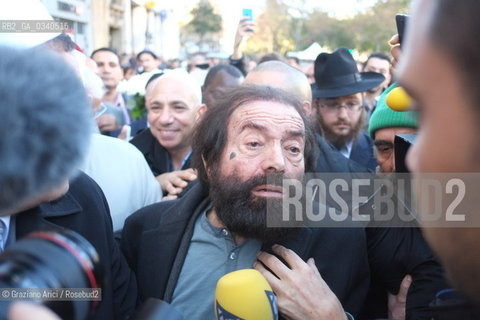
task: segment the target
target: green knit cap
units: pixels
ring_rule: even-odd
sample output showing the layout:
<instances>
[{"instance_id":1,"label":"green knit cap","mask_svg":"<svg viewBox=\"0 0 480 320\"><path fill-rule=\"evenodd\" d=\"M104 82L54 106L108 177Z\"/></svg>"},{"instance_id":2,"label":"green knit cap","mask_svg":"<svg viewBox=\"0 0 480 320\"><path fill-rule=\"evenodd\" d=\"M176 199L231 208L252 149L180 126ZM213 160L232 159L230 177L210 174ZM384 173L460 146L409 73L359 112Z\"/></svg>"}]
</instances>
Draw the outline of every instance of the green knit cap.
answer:
<instances>
[{"instance_id":1,"label":"green knit cap","mask_svg":"<svg viewBox=\"0 0 480 320\"><path fill-rule=\"evenodd\" d=\"M413 111L406 111L400 112L392 110L386 103L386 98L389 92L398 87L398 83L394 83L388 88L383 92L378 101L375 109L370 118L368 130L370 135L373 139L376 131L383 128L400 127L418 128L417 113Z\"/></svg>"}]
</instances>

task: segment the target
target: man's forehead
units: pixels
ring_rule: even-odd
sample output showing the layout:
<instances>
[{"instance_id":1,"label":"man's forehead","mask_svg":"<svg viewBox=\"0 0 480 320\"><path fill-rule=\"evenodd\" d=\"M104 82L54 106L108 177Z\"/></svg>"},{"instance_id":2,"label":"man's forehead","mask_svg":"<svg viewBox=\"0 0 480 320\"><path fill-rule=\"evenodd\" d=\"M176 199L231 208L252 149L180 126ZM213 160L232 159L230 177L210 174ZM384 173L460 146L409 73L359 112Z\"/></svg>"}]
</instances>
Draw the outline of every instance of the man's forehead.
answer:
<instances>
[{"instance_id":1,"label":"man's forehead","mask_svg":"<svg viewBox=\"0 0 480 320\"><path fill-rule=\"evenodd\" d=\"M380 138L384 139L387 137L391 137L392 141L396 134L411 133L416 131L416 129L415 128L405 127L388 127L379 129L374 133L376 138L380 137Z\"/></svg>"},{"instance_id":2,"label":"man's forehead","mask_svg":"<svg viewBox=\"0 0 480 320\"><path fill-rule=\"evenodd\" d=\"M303 120L299 113L294 106L288 105L282 103L269 101L254 101L245 104L237 108L233 113L231 118L232 120L232 126L238 128L248 124L256 123L254 124L277 125L281 125L296 130L305 130L305 125Z\"/></svg>"},{"instance_id":3,"label":"man's forehead","mask_svg":"<svg viewBox=\"0 0 480 320\"><path fill-rule=\"evenodd\" d=\"M361 99L363 93L361 92L357 93L355 93L350 95L338 97L330 98L325 98L325 100L330 101L339 101L353 99Z\"/></svg>"},{"instance_id":4,"label":"man's forehead","mask_svg":"<svg viewBox=\"0 0 480 320\"><path fill-rule=\"evenodd\" d=\"M177 79L168 78L159 77L161 78L156 79L148 85L146 95L151 96L162 94L170 94L178 96L178 98L189 98L194 95L194 90L180 81L177 81Z\"/></svg>"},{"instance_id":5,"label":"man's forehead","mask_svg":"<svg viewBox=\"0 0 480 320\"><path fill-rule=\"evenodd\" d=\"M384 59L383 59L376 57L371 57L367 62L367 66L374 65L378 65L389 66L390 64L390 62Z\"/></svg>"},{"instance_id":6,"label":"man's forehead","mask_svg":"<svg viewBox=\"0 0 480 320\"><path fill-rule=\"evenodd\" d=\"M101 60L113 60L118 63L119 63L119 59L117 55L112 52L106 51L97 51L92 57L92 59L96 61Z\"/></svg>"},{"instance_id":7,"label":"man's forehead","mask_svg":"<svg viewBox=\"0 0 480 320\"><path fill-rule=\"evenodd\" d=\"M154 60L155 58L149 53L143 53L139 56L139 60L147 60L151 59Z\"/></svg>"},{"instance_id":8,"label":"man's forehead","mask_svg":"<svg viewBox=\"0 0 480 320\"><path fill-rule=\"evenodd\" d=\"M146 90L146 99L150 98L154 95L162 94L163 95L175 95L179 98L190 100L196 105L200 105L202 96L200 86L196 80L190 75L184 71L180 70L173 70L159 76L148 84Z\"/></svg>"}]
</instances>

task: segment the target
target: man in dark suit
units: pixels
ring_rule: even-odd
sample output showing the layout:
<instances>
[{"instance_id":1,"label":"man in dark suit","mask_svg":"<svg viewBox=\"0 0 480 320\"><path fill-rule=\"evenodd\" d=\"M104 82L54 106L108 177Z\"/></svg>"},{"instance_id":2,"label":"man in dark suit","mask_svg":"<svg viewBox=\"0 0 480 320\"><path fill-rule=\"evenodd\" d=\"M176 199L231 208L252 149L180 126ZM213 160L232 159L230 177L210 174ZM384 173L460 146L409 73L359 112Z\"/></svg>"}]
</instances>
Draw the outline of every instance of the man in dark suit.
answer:
<instances>
[{"instance_id":1,"label":"man in dark suit","mask_svg":"<svg viewBox=\"0 0 480 320\"><path fill-rule=\"evenodd\" d=\"M318 131L346 157L355 161L369 170L374 171L377 165L373 152L373 143L369 136L363 131L366 115L366 110L364 100L364 92L377 86L385 80L383 75L373 72L359 72L352 56L346 48L340 48L332 53L320 53L315 62L315 76L316 82L312 85L313 97L313 109L317 119Z\"/></svg>"},{"instance_id":2,"label":"man in dark suit","mask_svg":"<svg viewBox=\"0 0 480 320\"><path fill-rule=\"evenodd\" d=\"M422 245L414 250L409 249L418 243L418 234L379 232L368 238L363 228L327 228L303 228L267 227L267 219L281 214L282 203L285 190L280 186L281 178L301 179L305 173L315 168L317 142L304 114L301 101L277 89L257 86L241 86L232 90L213 108L206 112L194 136L192 160L201 180L179 200L156 204L140 210L126 221L122 239L122 247L128 262L136 273L141 301L154 297L166 300L183 313L185 318L212 319L215 285L219 278L230 271L254 266L266 276L278 298L278 306L281 313L291 319L346 319L361 312L368 291L371 267L394 290L398 290L400 282L407 272L413 272L418 281L431 289L424 292L421 285L409 297L412 309L425 307L442 284L439 280L441 271L430 252ZM273 252L282 257L291 269L271 254L272 244L280 244L284 247L273 246ZM267 181L267 175L278 180Z\"/></svg>"},{"instance_id":3,"label":"man in dark suit","mask_svg":"<svg viewBox=\"0 0 480 320\"><path fill-rule=\"evenodd\" d=\"M192 132L196 123L206 108L202 101L201 87L191 76L182 70L174 70L156 78L146 85L145 104L147 111L147 120L149 124L149 128L136 135L130 142L141 151L165 194L171 198L177 197L187 186L188 182L195 180L196 176L189 163L191 148Z\"/></svg>"},{"instance_id":4,"label":"man in dark suit","mask_svg":"<svg viewBox=\"0 0 480 320\"><path fill-rule=\"evenodd\" d=\"M46 229L69 229L77 232L89 241L98 252L103 273L102 300L94 316L95 319L125 319L132 313L136 300L136 281L114 239L112 225L107 203L99 187L83 173L78 173L76 168L81 162L87 149L91 123L89 102L82 84L76 73L59 57L40 49L19 50L1 46L0 75L0 93L3 118L1 127L0 142L2 165L0 169L0 220L7 231L1 234L1 244L5 243L7 247L31 232Z\"/></svg>"}]
</instances>

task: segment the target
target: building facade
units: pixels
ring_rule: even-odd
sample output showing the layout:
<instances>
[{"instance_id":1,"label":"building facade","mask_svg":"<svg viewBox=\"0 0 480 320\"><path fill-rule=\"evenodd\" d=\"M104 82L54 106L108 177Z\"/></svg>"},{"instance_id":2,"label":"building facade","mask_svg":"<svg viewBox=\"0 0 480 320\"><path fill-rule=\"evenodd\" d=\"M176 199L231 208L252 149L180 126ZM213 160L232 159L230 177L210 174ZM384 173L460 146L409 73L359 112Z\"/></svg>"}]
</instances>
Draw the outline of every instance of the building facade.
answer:
<instances>
[{"instance_id":1,"label":"building facade","mask_svg":"<svg viewBox=\"0 0 480 320\"><path fill-rule=\"evenodd\" d=\"M91 0L42 0L42 2L54 19L68 24L69 28L67 31L72 37L77 44L87 52L89 52L93 46L91 16Z\"/></svg>"}]
</instances>

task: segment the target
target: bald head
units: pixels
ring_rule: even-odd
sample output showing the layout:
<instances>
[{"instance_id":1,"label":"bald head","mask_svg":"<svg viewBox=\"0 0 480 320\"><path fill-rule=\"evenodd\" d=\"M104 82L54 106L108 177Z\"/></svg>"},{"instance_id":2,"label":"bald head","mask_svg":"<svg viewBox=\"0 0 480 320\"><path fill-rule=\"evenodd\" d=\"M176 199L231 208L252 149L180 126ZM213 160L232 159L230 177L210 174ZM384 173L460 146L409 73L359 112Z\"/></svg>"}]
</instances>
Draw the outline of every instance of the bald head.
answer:
<instances>
[{"instance_id":1,"label":"bald head","mask_svg":"<svg viewBox=\"0 0 480 320\"><path fill-rule=\"evenodd\" d=\"M260 64L249 72L245 80L245 83L270 86L284 90L294 95L303 101L311 104L312 96L310 85L308 80L305 74L297 69L281 61L267 61Z\"/></svg>"},{"instance_id":2,"label":"bald head","mask_svg":"<svg viewBox=\"0 0 480 320\"><path fill-rule=\"evenodd\" d=\"M186 72L182 70L173 70L164 74L150 82L147 86L145 96L147 100L152 94L154 92L158 90L162 90L163 87L168 87L167 91L175 91L175 88L178 88L178 91L181 90L188 95L189 101L190 99L192 103L192 107L195 106L196 107L201 105L202 97L201 87L195 79L191 75Z\"/></svg>"}]
</instances>

